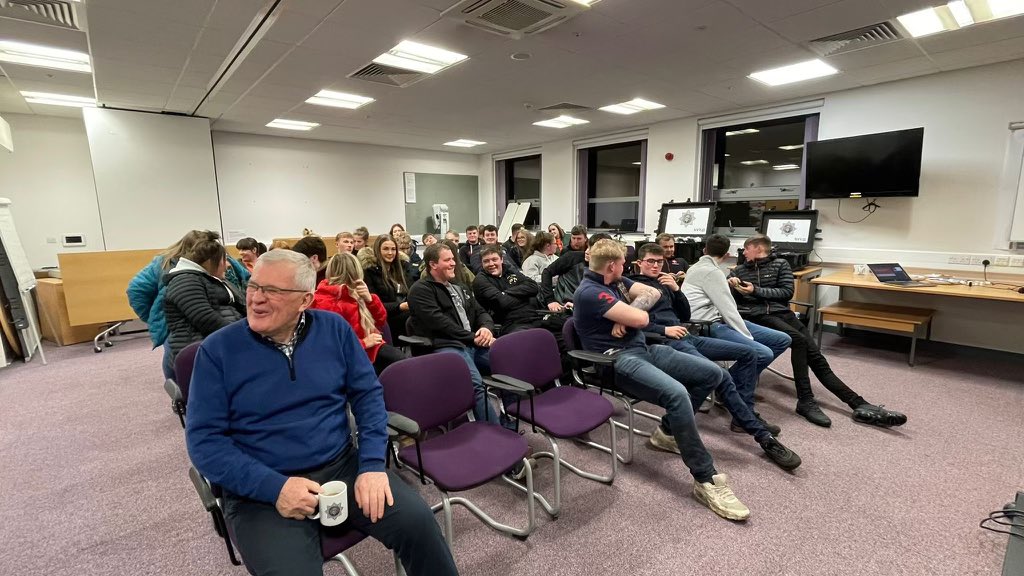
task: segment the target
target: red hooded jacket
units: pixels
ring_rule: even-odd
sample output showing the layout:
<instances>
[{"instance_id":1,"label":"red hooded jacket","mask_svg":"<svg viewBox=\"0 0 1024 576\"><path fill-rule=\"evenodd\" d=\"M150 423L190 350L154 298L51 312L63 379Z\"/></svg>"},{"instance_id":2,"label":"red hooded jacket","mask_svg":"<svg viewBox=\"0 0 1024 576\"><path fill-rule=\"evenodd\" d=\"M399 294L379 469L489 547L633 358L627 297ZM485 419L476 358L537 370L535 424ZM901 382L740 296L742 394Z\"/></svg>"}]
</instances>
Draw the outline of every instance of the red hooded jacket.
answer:
<instances>
[{"instance_id":1,"label":"red hooded jacket","mask_svg":"<svg viewBox=\"0 0 1024 576\"><path fill-rule=\"evenodd\" d=\"M358 304L356 298L345 285L330 285L327 280L322 280L317 288L311 308L316 309L330 311L340 314L352 328L361 342L367 336L360 323ZM367 307L374 320L378 333L382 333L382 328L386 322L387 316L386 311L380 299L376 294L371 294L372 300L367 303ZM370 361L374 363L380 345L368 348L363 344Z\"/></svg>"}]
</instances>

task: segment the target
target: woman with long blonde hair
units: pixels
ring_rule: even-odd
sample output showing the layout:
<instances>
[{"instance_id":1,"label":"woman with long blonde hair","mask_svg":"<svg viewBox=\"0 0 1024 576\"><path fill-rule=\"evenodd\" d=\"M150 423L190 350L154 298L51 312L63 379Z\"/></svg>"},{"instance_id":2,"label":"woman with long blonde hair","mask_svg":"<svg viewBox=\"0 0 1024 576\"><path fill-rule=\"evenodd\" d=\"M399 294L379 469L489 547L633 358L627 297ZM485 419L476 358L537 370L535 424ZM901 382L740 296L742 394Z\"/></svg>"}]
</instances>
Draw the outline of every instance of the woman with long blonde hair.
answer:
<instances>
[{"instance_id":1,"label":"woman with long blonde hair","mask_svg":"<svg viewBox=\"0 0 1024 576\"><path fill-rule=\"evenodd\" d=\"M326 267L326 278L320 283L315 292L312 308L330 311L340 314L350 325L360 340L368 357L378 374L388 365L404 358L402 352L384 341L383 334L387 321L387 313L383 304L378 296L370 292L364 280L362 267L356 257L352 253L342 252L330 258Z\"/></svg>"}]
</instances>

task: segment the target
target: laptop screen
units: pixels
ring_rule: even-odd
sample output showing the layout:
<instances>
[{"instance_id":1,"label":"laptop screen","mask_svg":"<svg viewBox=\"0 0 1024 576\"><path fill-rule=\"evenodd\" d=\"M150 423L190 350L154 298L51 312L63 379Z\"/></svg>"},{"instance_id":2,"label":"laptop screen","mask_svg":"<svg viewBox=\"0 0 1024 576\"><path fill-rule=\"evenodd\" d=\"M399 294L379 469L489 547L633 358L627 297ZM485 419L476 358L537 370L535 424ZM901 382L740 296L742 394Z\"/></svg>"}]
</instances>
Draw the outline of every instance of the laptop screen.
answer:
<instances>
[{"instance_id":1,"label":"laptop screen","mask_svg":"<svg viewBox=\"0 0 1024 576\"><path fill-rule=\"evenodd\" d=\"M885 264L869 264L868 266L876 277L880 282L905 281L910 281L911 279L902 266L897 263L889 263Z\"/></svg>"}]
</instances>

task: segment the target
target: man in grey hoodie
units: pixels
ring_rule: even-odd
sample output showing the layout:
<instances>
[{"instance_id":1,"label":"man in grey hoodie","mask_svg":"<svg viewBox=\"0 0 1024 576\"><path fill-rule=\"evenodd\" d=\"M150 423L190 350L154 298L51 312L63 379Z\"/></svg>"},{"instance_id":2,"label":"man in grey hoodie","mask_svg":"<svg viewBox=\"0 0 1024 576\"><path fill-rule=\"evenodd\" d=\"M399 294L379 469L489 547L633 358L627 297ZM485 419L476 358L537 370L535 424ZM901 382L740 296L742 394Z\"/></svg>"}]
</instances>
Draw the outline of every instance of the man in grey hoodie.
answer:
<instances>
[{"instance_id":1,"label":"man in grey hoodie","mask_svg":"<svg viewBox=\"0 0 1024 576\"><path fill-rule=\"evenodd\" d=\"M690 306L692 321L711 321L711 336L751 347L758 354L757 373L762 371L790 346L792 340L787 334L746 321L740 316L725 274L720 267L722 261L727 258L730 245L729 238L716 234L708 237L702 257L688 269L682 288ZM753 409L754 401L754 386L739 391L745 402Z\"/></svg>"}]
</instances>

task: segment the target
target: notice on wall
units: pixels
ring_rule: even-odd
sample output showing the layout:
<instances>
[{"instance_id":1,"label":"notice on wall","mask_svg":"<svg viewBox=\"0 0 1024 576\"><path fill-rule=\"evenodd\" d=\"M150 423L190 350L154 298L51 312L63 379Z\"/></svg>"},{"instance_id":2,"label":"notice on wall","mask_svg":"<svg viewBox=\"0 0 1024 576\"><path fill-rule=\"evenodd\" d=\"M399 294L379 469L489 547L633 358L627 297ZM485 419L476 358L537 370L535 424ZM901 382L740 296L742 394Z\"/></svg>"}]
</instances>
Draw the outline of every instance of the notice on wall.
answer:
<instances>
[{"instance_id":1,"label":"notice on wall","mask_svg":"<svg viewBox=\"0 0 1024 576\"><path fill-rule=\"evenodd\" d=\"M237 229L230 229L226 231L226 237L225 241L228 243L234 243L248 236L247 235L245 230Z\"/></svg>"},{"instance_id":2,"label":"notice on wall","mask_svg":"<svg viewBox=\"0 0 1024 576\"><path fill-rule=\"evenodd\" d=\"M409 172L404 172L404 182L405 202L408 204L416 203L416 184L415 173Z\"/></svg>"}]
</instances>

